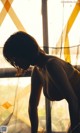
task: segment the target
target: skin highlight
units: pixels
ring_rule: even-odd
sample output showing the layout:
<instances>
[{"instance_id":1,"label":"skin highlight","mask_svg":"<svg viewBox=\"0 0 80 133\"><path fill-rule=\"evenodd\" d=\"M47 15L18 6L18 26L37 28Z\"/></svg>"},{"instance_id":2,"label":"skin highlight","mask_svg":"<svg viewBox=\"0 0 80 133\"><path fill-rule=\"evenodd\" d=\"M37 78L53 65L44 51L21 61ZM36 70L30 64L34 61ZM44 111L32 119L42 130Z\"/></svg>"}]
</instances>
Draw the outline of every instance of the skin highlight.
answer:
<instances>
[{"instance_id":1,"label":"skin highlight","mask_svg":"<svg viewBox=\"0 0 80 133\"><path fill-rule=\"evenodd\" d=\"M31 89L29 101L29 116L31 124L31 133L37 133L38 127L38 107L40 99L40 97L42 89L43 89L44 95L47 98L51 101L59 101L63 99L66 99L67 103L68 102L70 118L71 125L69 129L68 133L79 133L80 131L80 126L76 126L80 124L80 116L79 118L80 112L80 72L74 67L69 63L55 56L49 55L46 54L39 46L36 40L30 35L24 32L20 31L19 31L10 36L5 43L3 49L3 54L5 59L18 70L18 73L16 74L21 74L29 70L30 66L33 66L33 70L31 76ZM35 120L35 124L34 122Z\"/></svg>"}]
</instances>

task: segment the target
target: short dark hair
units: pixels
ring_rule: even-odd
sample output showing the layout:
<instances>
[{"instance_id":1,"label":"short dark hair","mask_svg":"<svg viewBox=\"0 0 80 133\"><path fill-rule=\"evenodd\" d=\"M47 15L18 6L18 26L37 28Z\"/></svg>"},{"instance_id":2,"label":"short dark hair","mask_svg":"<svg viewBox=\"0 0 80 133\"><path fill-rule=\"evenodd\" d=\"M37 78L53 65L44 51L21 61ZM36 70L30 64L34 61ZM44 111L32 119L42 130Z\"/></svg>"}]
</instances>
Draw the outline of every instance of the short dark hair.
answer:
<instances>
[{"instance_id":1,"label":"short dark hair","mask_svg":"<svg viewBox=\"0 0 80 133\"><path fill-rule=\"evenodd\" d=\"M22 31L18 31L20 32L17 32L10 36L5 43L3 49L3 55L8 62L10 62L14 67L14 59L17 58L21 58L19 57L26 58L28 64L30 63L32 59L35 59L39 49L41 48L39 47L37 41L30 35Z\"/></svg>"}]
</instances>

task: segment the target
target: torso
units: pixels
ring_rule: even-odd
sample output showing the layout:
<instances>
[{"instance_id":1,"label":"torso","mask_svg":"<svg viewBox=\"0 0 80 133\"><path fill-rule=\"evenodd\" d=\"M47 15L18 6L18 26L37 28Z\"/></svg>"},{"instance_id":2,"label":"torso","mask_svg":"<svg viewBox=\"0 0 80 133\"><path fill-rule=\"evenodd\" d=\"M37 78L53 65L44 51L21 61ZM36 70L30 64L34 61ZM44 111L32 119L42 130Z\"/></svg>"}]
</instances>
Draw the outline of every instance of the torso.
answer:
<instances>
[{"instance_id":1,"label":"torso","mask_svg":"<svg viewBox=\"0 0 80 133\"><path fill-rule=\"evenodd\" d=\"M45 96L49 99L53 101L56 100L57 101L61 100L65 98L61 88L60 89L60 85L59 87L55 82L53 78L52 80L46 68L46 64L45 66L41 71L42 80L43 84L43 91ZM80 84L80 77L80 72L78 71L68 63L56 57L50 57L49 61L51 59L52 60L53 58L53 62L55 58L60 63L64 69L71 84L74 90L75 89L76 89L78 84L79 84ZM79 89L80 87L80 85L79 85Z\"/></svg>"},{"instance_id":2,"label":"torso","mask_svg":"<svg viewBox=\"0 0 80 133\"><path fill-rule=\"evenodd\" d=\"M52 81L49 75L49 72L48 74L46 67L45 70L42 71L43 75L43 92L44 94L48 99L52 101L57 100L55 101L62 100L64 98L62 92L61 94L61 90L62 89L58 88L58 85L57 87L53 79L53 81Z\"/></svg>"}]
</instances>

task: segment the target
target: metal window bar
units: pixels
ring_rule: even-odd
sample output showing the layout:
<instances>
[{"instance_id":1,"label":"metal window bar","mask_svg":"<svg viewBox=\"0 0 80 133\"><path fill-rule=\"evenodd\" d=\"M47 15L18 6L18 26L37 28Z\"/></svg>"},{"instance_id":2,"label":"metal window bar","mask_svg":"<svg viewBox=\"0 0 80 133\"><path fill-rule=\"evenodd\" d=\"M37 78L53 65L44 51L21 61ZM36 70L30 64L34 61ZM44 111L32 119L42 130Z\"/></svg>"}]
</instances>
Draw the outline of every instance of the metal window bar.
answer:
<instances>
[{"instance_id":1,"label":"metal window bar","mask_svg":"<svg viewBox=\"0 0 80 133\"><path fill-rule=\"evenodd\" d=\"M51 125L51 123L48 122L51 122L51 112L50 114L51 109L49 112L50 106L49 102L50 104L50 102L46 100L48 99L45 100L46 112L46 133L64 133L66 132L61 132L57 131L59 132L50 131ZM16 78L17 77L16 74L16 69L14 68L0 68L0 78L9 78L13 77L11 78L15 77ZM28 71L23 75L18 77L29 77L31 76L32 69L31 67L30 71ZM80 65L75 66L77 65L73 66L78 69L80 72ZM48 125L49 123L50 125ZM49 121L49 119L50 119L50 120Z\"/></svg>"},{"instance_id":2,"label":"metal window bar","mask_svg":"<svg viewBox=\"0 0 80 133\"><path fill-rule=\"evenodd\" d=\"M47 11L47 0L42 0L42 16L43 30L43 43L44 51L47 53L49 53L49 50L48 47L49 49L48 44L48 24ZM50 102L46 97L45 99L45 104L46 118L46 133L51 133L51 113ZM44 47L45 44L46 47Z\"/></svg>"},{"instance_id":3,"label":"metal window bar","mask_svg":"<svg viewBox=\"0 0 80 133\"><path fill-rule=\"evenodd\" d=\"M49 48L48 43L48 26L47 11L47 0L42 0L42 16L43 30L43 43L44 45L43 46L46 53L49 53L49 49L47 48ZM49 100L45 98L45 103L46 117L46 133L51 133L52 132L51 127L51 114L50 101ZM17 77L16 74L16 69L14 68L0 68L0 78L6 78ZM31 70L25 73L24 75L20 76L21 77L30 77L31 76L32 68ZM80 71L80 66L75 66L79 71ZM56 132L59 133L61 132Z\"/></svg>"}]
</instances>

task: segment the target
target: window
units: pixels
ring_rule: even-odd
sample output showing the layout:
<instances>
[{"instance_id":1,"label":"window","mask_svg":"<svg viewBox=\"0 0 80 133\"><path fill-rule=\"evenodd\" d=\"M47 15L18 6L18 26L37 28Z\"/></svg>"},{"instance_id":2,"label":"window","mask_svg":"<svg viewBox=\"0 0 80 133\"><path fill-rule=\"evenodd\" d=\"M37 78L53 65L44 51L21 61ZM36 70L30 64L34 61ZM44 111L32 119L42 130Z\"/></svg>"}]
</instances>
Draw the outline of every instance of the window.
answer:
<instances>
[{"instance_id":1,"label":"window","mask_svg":"<svg viewBox=\"0 0 80 133\"><path fill-rule=\"evenodd\" d=\"M80 59L80 36L79 32L80 26L80 8L79 4L80 4L78 0L47 0L47 7L48 35L48 42L49 54L55 55L73 64L74 65L79 65ZM15 32L20 30L25 31L32 35L37 41L41 47L45 46L47 45L43 43L43 37L42 8L43 0L23 0L25 1L19 0L1 0L0 3L0 69L13 68L3 57L2 51L4 43L9 36ZM13 130L10 125L12 124L14 128L18 126L18 124L23 124L24 126L27 124L26 128L30 131L30 124L28 116L27 107L28 109L28 102L30 90L30 77L18 78L8 78L4 77L6 78L0 78L0 124L4 123L6 119L8 122L8 126L10 131ZM59 131L66 131L68 127L65 127L66 123L69 124L69 117L68 108L67 104L65 100L63 100L59 102L55 102L51 103L51 111L52 123L52 130ZM40 121L39 125L40 129L38 130L45 130L45 105L44 98L43 94L42 93L41 100L39 106L39 115ZM16 128L16 132L18 132L22 129Z\"/></svg>"}]
</instances>

